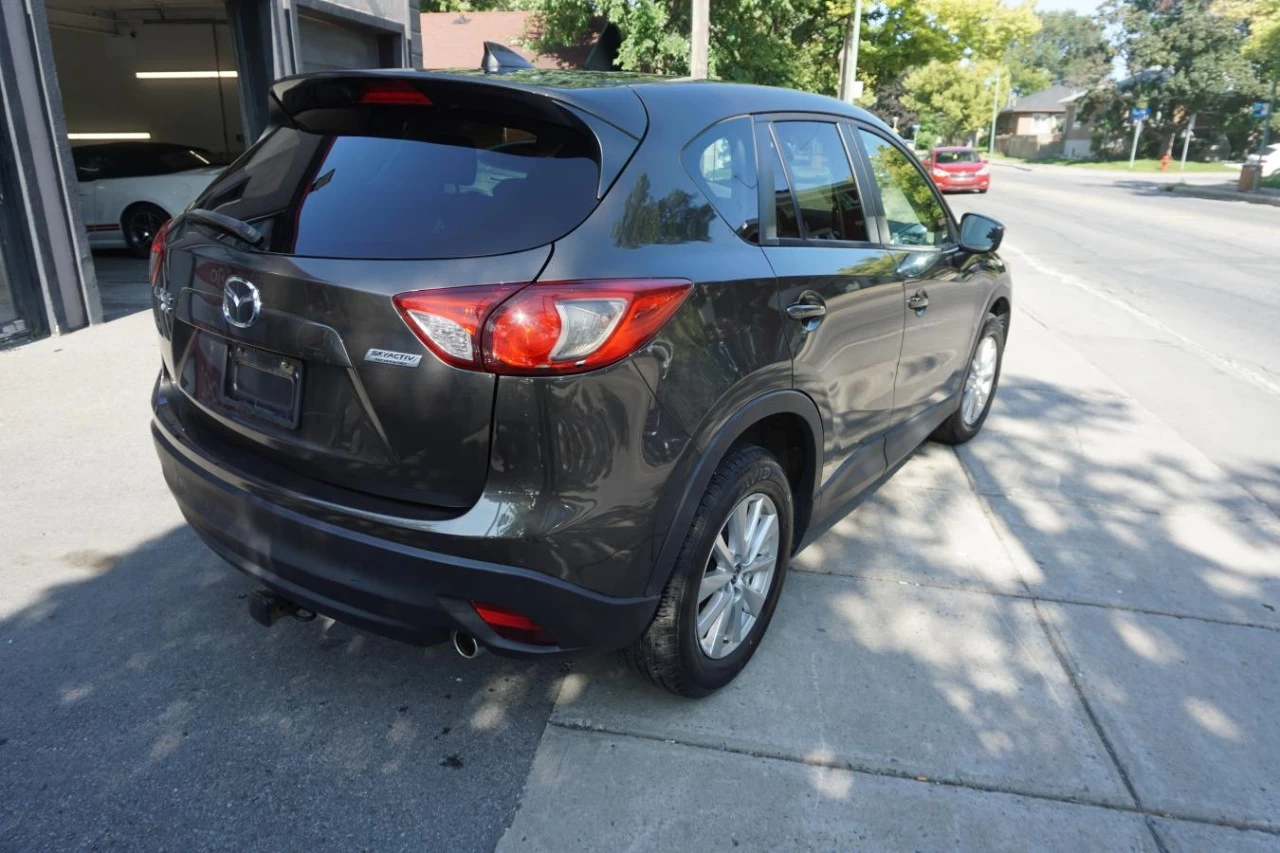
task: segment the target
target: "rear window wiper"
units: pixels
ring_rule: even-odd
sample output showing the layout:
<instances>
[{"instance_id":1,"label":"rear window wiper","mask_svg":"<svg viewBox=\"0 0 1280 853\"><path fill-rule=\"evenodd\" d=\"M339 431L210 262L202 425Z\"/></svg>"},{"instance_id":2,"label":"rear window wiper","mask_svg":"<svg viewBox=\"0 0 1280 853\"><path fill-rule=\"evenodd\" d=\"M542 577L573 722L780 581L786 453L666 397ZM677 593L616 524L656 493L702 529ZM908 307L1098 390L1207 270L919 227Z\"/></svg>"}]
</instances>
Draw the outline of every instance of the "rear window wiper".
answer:
<instances>
[{"instance_id":1,"label":"rear window wiper","mask_svg":"<svg viewBox=\"0 0 1280 853\"><path fill-rule=\"evenodd\" d=\"M228 215L205 209L195 208L187 210L184 215L188 219L214 228L237 237L255 247L259 246L263 243L265 238L262 232L254 226L241 220Z\"/></svg>"}]
</instances>

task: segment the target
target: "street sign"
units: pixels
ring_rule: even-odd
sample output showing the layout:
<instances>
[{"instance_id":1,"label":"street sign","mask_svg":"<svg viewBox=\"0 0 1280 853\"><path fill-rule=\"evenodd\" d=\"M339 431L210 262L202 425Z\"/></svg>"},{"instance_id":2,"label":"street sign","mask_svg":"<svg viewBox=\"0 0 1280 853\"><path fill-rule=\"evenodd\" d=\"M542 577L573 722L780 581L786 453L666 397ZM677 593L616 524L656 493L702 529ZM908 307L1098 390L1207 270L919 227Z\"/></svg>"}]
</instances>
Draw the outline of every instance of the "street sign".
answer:
<instances>
[{"instance_id":1,"label":"street sign","mask_svg":"<svg viewBox=\"0 0 1280 853\"><path fill-rule=\"evenodd\" d=\"M1136 107L1131 109L1131 120L1136 122L1146 120L1150 115L1150 108L1142 108Z\"/></svg>"},{"instance_id":2,"label":"street sign","mask_svg":"<svg viewBox=\"0 0 1280 853\"><path fill-rule=\"evenodd\" d=\"M1266 102L1254 102L1252 110L1252 117L1260 119L1268 117L1270 113L1270 104Z\"/></svg>"}]
</instances>

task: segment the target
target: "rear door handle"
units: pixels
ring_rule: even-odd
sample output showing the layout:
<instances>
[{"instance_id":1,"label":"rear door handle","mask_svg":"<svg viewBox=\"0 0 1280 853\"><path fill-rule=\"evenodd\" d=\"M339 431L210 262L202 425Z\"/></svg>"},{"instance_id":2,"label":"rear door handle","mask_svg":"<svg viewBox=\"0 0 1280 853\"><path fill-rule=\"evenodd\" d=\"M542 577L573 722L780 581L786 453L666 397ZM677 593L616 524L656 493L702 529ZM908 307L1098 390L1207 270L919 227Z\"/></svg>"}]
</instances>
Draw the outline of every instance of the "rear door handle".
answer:
<instances>
[{"instance_id":1,"label":"rear door handle","mask_svg":"<svg viewBox=\"0 0 1280 853\"><path fill-rule=\"evenodd\" d=\"M787 306L786 311L789 317L796 320L803 321L817 319L826 315L826 308L823 304L808 302L800 302Z\"/></svg>"},{"instance_id":2,"label":"rear door handle","mask_svg":"<svg viewBox=\"0 0 1280 853\"><path fill-rule=\"evenodd\" d=\"M922 289L917 292L908 298L906 303L908 308L918 313L922 313L929 306L928 293Z\"/></svg>"}]
</instances>

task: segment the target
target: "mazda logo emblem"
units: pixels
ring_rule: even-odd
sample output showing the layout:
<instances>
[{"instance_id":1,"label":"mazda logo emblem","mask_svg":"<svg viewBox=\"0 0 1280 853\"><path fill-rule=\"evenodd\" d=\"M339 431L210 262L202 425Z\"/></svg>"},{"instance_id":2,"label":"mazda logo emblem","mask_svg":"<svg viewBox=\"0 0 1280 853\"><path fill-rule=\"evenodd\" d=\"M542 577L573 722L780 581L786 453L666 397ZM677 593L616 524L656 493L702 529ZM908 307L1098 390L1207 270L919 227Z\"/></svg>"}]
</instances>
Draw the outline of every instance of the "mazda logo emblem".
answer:
<instances>
[{"instance_id":1,"label":"mazda logo emblem","mask_svg":"<svg viewBox=\"0 0 1280 853\"><path fill-rule=\"evenodd\" d=\"M222 307L223 316L230 325L240 328L248 328L257 320L261 309L261 301L258 289L251 282L236 276L225 279Z\"/></svg>"}]
</instances>

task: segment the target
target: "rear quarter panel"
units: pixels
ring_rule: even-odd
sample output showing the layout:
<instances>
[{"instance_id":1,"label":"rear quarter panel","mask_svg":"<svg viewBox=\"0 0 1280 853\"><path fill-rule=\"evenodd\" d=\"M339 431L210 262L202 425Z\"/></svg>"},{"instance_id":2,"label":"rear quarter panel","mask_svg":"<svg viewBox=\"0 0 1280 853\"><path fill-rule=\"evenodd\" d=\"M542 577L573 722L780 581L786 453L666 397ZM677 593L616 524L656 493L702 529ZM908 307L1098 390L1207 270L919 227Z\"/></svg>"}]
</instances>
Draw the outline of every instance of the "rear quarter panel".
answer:
<instances>
[{"instance_id":1,"label":"rear quarter panel","mask_svg":"<svg viewBox=\"0 0 1280 853\"><path fill-rule=\"evenodd\" d=\"M685 304L649 345L630 359L655 407L643 416L651 422L645 429L662 439L660 446L644 441L640 469L600 459L601 480L594 490L595 512L602 518L644 519L646 537L655 556L674 518L682 473L692 472L700 447L749 401L769 391L791 388L791 359L785 345L775 277L760 248L741 239L709 203L682 166L681 153L687 143L721 117L702 111L678 111L655 116L651 104L649 132L633 159L591 217L573 233L557 243L542 280L621 277L684 278L695 284ZM562 478L570 474L564 465L553 469L551 477ZM561 446L571 437L558 434L548 437ZM564 444L556 452L567 459L572 448ZM601 406L597 415L606 420L615 416ZM627 417L627 430L641 426Z\"/></svg>"}]
</instances>

